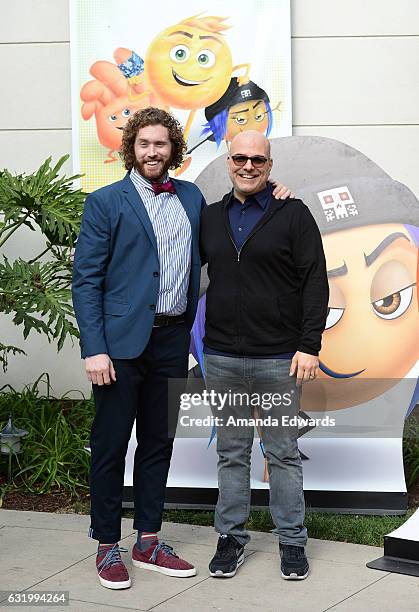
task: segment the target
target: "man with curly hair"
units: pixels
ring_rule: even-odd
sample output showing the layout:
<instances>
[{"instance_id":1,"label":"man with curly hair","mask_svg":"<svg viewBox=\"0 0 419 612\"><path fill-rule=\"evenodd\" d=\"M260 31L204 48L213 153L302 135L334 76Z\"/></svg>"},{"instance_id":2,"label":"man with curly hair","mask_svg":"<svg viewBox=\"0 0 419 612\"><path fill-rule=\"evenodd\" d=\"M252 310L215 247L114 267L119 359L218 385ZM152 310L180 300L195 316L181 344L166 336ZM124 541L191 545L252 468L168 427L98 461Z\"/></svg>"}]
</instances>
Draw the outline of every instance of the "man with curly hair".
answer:
<instances>
[{"instance_id":1,"label":"man with curly hair","mask_svg":"<svg viewBox=\"0 0 419 612\"><path fill-rule=\"evenodd\" d=\"M81 348L88 379L92 382L96 411L91 434L91 526L89 535L99 541L96 565L100 582L106 588L117 589L128 588L132 582L121 559L119 546L125 457L134 421L138 444L134 459L133 490L135 509L134 528L138 530L138 540L132 551L133 565L173 576L184 577L196 575L196 568L176 555L170 547L158 541L157 534L161 527L165 490L173 443L169 434L168 378L187 378L190 331L195 315L200 281L200 262L198 238L200 213L205 204L202 194L194 184L176 179L168 180L167 172L180 166L186 149L181 127L174 117L158 108L148 108L134 114L124 130L121 155L128 172L123 180L100 189L88 195L74 260L73 301L81 336Z\"/></svg>"}]
</instances>

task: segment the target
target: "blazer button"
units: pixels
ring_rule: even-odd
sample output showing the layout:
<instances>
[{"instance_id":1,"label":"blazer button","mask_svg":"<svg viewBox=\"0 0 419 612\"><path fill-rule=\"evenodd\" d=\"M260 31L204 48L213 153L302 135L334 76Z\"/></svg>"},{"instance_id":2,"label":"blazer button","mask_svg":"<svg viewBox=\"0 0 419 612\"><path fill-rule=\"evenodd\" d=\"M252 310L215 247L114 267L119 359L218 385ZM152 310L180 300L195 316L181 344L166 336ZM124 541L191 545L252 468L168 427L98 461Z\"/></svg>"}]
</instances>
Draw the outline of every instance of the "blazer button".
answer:
<instances>
[{"instance_id":1,"label":"blazer button","mask_svg":"<svg viewBox=\"0 0 419 612\"><path fill-rule=\"evenodd\" d=\"M154 273L153 271L153 276L156 277L160 276L159 275L159 272L155 271Z\"/></svg>"},{"instance_id":2,"label":"blazer button","mask_svg":"<svg viewBox=\"0 0 419 612\"><path fill-rule=\"evenodd\" d=\"M152 310L156 310L156 305L150 305L150 309Z\"/></svg>"}]
</instances>

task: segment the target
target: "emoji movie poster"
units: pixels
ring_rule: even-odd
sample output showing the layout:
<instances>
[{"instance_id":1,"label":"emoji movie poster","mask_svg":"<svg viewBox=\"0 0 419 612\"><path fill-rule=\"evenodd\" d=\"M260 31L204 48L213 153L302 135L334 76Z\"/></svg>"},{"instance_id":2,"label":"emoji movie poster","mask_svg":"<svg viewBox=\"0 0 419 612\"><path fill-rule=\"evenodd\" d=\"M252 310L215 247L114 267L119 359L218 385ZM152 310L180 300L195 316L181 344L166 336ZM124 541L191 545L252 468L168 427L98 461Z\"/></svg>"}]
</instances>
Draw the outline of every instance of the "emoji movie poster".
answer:
<instances>
[{"instance_id":1,"label":"emoji movie poster","mask_svg":"<svg viewBox=\"0 0 419 612\"><path fill-rule=\"evenodd\" d=\"M71 0L71 17L73 148L74 169L83 174L82 185L87 193L122 178L125 172L118 154L121 144L123 127L134 112L151 105L171 111L183 126L188 149L184 163L177 173L183 179L192 180L215 158L226 151L229 143L237 132L248 129L255 129L271 137L286 136L292 134L291 101L290 27L290 0L213 1L207 6L188 1L177 3L163 1L155 5L139 0Z\"/></svg>"}]
</instances>

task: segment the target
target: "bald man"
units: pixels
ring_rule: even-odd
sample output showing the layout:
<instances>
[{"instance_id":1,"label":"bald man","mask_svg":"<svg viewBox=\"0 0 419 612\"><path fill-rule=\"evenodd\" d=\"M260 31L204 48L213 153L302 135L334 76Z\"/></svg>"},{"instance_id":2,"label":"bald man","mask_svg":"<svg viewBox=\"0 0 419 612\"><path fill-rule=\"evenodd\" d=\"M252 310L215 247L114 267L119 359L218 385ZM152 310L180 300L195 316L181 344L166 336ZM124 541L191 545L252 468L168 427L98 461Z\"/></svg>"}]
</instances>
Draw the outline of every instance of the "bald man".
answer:
<instances>
[{"instance_id":1,"label":"bald man","mask_svg":"<svg viewBox=\"0 0 419 612\"><path fill-rule=\"evenodd\" d=\"M284 579L305 579L309 568L304 548L308 537L303 518L305 513L302 466L297 444L299 403L301 383L316 378L319 364L318 355L327 315L328 289L325 260L320 233L308 208L298 199L275 200L268 180L272 166L269 140L257 131L244 131L233 139L227 161L233 188L222 200L204 209L201 220L201 252L208 265L209 286L207 290L204 358L207 387L219 401L211 406L217 425L218 481L219 495L215 513L215 529L220 534L216 552L209 566L211 577L232 577L244 560L244 547L250 538L245 528L250 509L250 461L255 424L260 431L268 463L270 490L270 510L279 540L281 574Z\"/></svg>"}]
</instances>

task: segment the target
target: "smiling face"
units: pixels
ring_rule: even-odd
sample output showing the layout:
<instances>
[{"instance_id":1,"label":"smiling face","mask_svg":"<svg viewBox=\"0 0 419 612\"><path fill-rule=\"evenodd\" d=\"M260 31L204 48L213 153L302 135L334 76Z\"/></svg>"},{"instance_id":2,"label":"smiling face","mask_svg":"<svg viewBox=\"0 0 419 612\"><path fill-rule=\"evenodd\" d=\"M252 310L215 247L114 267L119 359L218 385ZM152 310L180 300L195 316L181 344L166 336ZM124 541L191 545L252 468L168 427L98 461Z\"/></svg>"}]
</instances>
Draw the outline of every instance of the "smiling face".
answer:
<instances>
[{"instance_id":1,"label":"smiling face","mask_svg":"<svg viewBox=\"0 0 419 612\"><path fill-rule=\"evenodd\" d=\"M258 132L252 130L241 133L234 138L231 144L229 157L227 159L229 176L233 184L235 197L243 202L248 197L261 191L265 188L272 166L272 161L270 158L270 147L268 139L263 135ZM256 168L249 158L243 166L237 166L232 158L237 155L252 157L256 156L265 158L266 161L262 167Z\"/></svg>"},{"instance_id":2,"label":"smiling face","mask_svg":"<svg viewBox=\"0 0 419 612\"><path fill-rule=\"evenodd\" d=\"M323 244L326 256L330 291L329 312L322 342L323 347L319 356L322 366L321 378L337 381L327 388L327 409L336 409L359 404L379 395L406 375L419 358L419 322L416 286L416 270L417 248L402 224L384 224L341 231L323 236ZM345 393L339 392L342 388L341 382L348 387ZM358 384L350 385L350 381L365 381Z\"/></svg>"},{"instance_id":3,"label":"smiling face","mask_svg":"<svg viewBox=\"0 0 419 612\"><path fill-rule=\"evenodd\" d=\"M171 164L172 156L172 144L169 137L168 129L159 124L157 125L150 125L139 129L134 144L134 149L136 160L135 167L142 176L148 180L153 181L159 181L164 177Z\"/></svg>"},{"instance_id":4,"label":"smiling face","mask_svg":"<svg viewBox=\"0 0 419 612\"><path fill-rule=\"evenodd\" d=\"M229 84L232 71L232 60L231 53L224 39L218 34L180 23L161 32L152 42L148 48L145 59L145 75L148 82L155 91L168 105L176 108L191 109L202 108L211 104L220 98L226 90Z\"/></svg>"},{"instance_id":5,"label":"smiling face","mask_svg":"<svg viewBox=\"0 0 419 612\"><path fill-rule=\"evenodd\" d=\"M234 105L229 109L226 126L225 140L231 142L235 136L241 132L249 130L254 130L265 134L268 127L268 115L266 106L264 100L252 100Z\"/></svg>"},{"instance_id":6,"label":"smiling face","mask_svg":"<svg viewBox=\"0 0 419 612\"><path fill-rule=\"evenodd\" d=\"M148 106L149 102L149 98L139 103L129 101L127 97L121 97L114 100L99 110L96 115L97 131L99 140L102 145L116 151L120 149L122 141L122 131L128 120L136 111Z\"/></svg>"}]
</instances>

